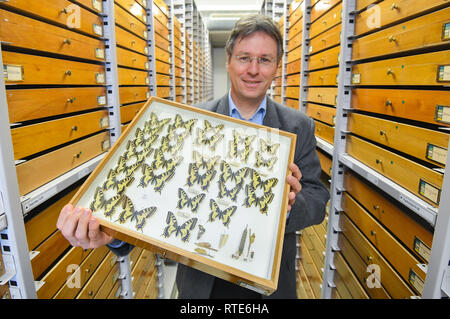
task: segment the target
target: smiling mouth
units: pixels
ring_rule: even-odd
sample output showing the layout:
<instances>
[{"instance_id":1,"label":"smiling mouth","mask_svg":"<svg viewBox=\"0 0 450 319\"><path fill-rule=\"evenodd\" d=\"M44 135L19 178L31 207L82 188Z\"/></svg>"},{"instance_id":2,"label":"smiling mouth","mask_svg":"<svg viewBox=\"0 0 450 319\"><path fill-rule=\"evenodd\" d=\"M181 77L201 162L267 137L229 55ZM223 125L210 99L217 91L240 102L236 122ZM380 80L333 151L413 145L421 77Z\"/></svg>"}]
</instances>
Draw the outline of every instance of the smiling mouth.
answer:
<instances>
[{"instance_id":1,"label":"smiling mouth","mask_svg":"<svg viewBox=\"0 0 450 319\"><path fill-rule=\"evenodd\" d=\"M246 85L251 87L255 87L261 84L263 82L259 81L250 81L242 80Z\"/></svg>"}]
</instances>

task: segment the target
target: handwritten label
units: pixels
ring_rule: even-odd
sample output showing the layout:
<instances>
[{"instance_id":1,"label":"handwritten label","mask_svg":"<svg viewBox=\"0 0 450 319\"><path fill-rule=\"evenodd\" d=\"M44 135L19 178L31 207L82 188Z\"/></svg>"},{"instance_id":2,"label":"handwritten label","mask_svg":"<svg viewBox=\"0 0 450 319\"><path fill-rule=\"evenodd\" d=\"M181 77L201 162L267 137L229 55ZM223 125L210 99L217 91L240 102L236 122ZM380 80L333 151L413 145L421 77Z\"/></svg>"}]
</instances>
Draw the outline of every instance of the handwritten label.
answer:
<instances>
[{"instance_id":1,"label":"handwritten label","mask_svg":"<svg viewBox=\"0 0 450 319\"><path fill-rule=\"evenodd\" d=\"M438 205L439 201L440 189L432 185L421 179L420 178L419 187L419 194L425 197Z\"/></svg>"},{"instance_id":2,"label":"handwritten label","mask_svg":"<svg viewBox=\"0 0 450 319\"><path fill-rule=\"evenodd\" d=\"M437 105L436 107L435 120L439 122L450 124L450 106Z\"/></svg>"},{"instance_id":3,"label":"handwritten label","mask_svg":"<svg viewBox=\"0 0 450 319\"><path fill-rule=\"evenodd\" d=\"M4 76L4 80L7 81L23 81L24 79L24 73L23 66L19 65L10 65L8 64L3 66Z\"/></svg>"},{"instance_id":4,"label":"handwritten label","mask_svg":"<svg viewBox=\"0 0 450 319\"><path fill-rule=\"evenodd\" d=\"M442 65L438 67L438 82L450 82L450 65Z\"/></svg>"},{"instance_id":5,"label":"handwritten label","mask_svg":"<svg viewBox=\"0 0 450 319\"><path fill-rule=\"evenodd\" d=\"M431 249L421 240L416 236L415 235L414 244L414 251L425 260L428 262L430 257L431 251Z\"/></svg>"},{"instance_id":6,"label":"handwritten label","mask_svg":"<svg viewBox=\"0 0 450 319\"><path fill-rule=\"evenodd\" d=\"M431 160L445 165L446 163L447 156L448 150L442 147L441 147L431 144L428 143L427 148L426 158L430 159Z\"/></svg>"}]
</instances>

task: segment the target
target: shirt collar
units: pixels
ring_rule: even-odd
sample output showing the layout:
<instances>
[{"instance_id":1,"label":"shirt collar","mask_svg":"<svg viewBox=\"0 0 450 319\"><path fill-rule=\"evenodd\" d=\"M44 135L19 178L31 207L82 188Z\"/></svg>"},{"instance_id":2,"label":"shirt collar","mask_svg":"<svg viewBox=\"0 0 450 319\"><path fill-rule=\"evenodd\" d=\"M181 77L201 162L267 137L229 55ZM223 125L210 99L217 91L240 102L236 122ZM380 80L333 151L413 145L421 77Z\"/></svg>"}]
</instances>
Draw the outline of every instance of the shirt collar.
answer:
<instances>
[{"instance_id":1,"label":"shirt collar","mask_svg":"<svg viewBox=\"0 0 450 319\"><path fill-rule=\"evenodd\" d=\"M228 95L229 105L229 115L233 117L234 114L238 114L240 119L244 119L241 114L239 110L233 101L231 95L231 90L230 90ZM257 110L249 121L251 121L259 114L263 115L260 117L263 119L265 115L266 111L267 100L267 96L266 95Z\"/></svg>"}]
</instances>

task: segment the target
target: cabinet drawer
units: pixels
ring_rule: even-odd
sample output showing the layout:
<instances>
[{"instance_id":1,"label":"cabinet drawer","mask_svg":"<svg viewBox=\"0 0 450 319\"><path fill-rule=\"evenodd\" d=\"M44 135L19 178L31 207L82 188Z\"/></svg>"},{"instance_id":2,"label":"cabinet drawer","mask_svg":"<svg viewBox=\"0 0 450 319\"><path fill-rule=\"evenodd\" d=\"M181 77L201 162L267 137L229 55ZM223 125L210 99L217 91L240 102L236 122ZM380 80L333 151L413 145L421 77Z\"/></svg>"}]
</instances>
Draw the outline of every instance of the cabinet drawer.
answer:
<instances>
[{"instance_id":1,"label":"cabinet drawer","mask_svg":"<svg viewBox=\"0 0 450 319\"><path fill-rule=\"evenodd\" d=\"M168 28L169 27L169 23L168 16L169 14L167 6L163 1L159 1L157 4L155 0L155 4L153 7L153 15L154 19L158 19L160 22Z\"/></svg>"},{"instance_id":2,"label":"cabinet drawer","mask_svg":"<svg viewBox=\"0 0 450 319\"><path fill-rule=\"evenodd\" d=\"M308 72L308 76L307 85L310 86L337 86L338 82L338 78L339 68L332 68L330 69L322 70L318 71Z\"/></svg>"},{"instance_id":3,"label":"cabinet drawer","mask_svg":"<svg viewBox=\"0 0 450 319\"><path fill-rule=\"evenodd\" d=\"M154 37L155 45L160 48L169 52L171 51L170 41L167 39L156 33L155 32Z\"/></svg>"},{"instance_id":4,"label":"cabinet drawer","mask_svg":"<svg viewBox=\"0 0 450 319\"><path fill-rule=\"evenodd\" d=\"M162 61L166 62L171 63L171 57L169 52L162 49L156 46L155 47L155 53L156 59Z\"/></svg>"},{"instance_id":5,"label":"cabinet drawer","mask_svg":"<svg viewBox=\"0 0 450 319\"><path fill-rule=\"evenodd\" d=\"M92 87L88 88L73 88L29 89L10 89L6 91L10 121L11 123L15 123L63 114L76 112L101 107L107 105L106 90L104 87Z\"/></svg>"},{"instance_id":6,"label":"cabinet drawer","mask_svg":"<svg viewBox=\"0 0 450 319\"><path fill-rule=\"evenodd\" d=\"M116 24L144 39L147 39L147 31L146 26L144 23L116 4L114 9L115 14L115 20Z\"/></svg>"},{"instance_id":7,"label":"cabinet drawer","mask_svg":"<svg viewBox=\"0 0 450 319\"><path fill-rule=\"evenodd\" d=\"M300 91L299 87L286 87L285 92L285 96L289 98L291 98L298 99L300 94L299 89Z\"/></svg>"},{"instance_id":8,"label":"cabinet drawer","mask_svg":"<svg viewBox=\"0 0 450 319\"><path fill-rule=\"evenodd\" d=\"M386 120L379 118L364 115L356 113L350 113L348 120L348 130L355 134L366 138L415 157L443 167L445 167L448 150L449 138L448 134L419 127Z\"/></svg>"},{"instance_id":9,"label":"cabinet drawer","mask_svg":"<svg viewBox=\"0 0 450 319\"><path fill-rule=\"evenodd\" d=\"M309 58L308 66L309 70L324 68L328 67L337 66L339 65L339 60L340 46L337 46L333 48L319 53L311 56Z\"/></svg>"},{"instance_id":10,"label":"cabinet drawer","mask_svg":"<svg viewBox=\"0 0 450 319\"><path fill-rule=\"evenodd\" d=\"M147 56L143 55L124 49L117 47L117 61L118 65L123 66L135 68L144 70L148 70L149 68L149 61Z\"/></svg>"},{"instance_id":11,"label":"cabinet drawer","mask_svg":"<svg viewBox=\"0 0 450 319\"><path fill-rule=\"evenodd\" d=\"M108 132L103 132L65 147L30 160L16 166L17 177L18 181L20 195L22 196L80 165L109 149L110 143Z\"/></svg>"},{"instance_id":12,"label":"cabinet drawer","mask_svg":"<svg viewBox=\"0 0 450 319\"><path fill-rule=\"evenodd\" d=\"M322 1L318 1L318 3L312 7L311 12L311 22L313 22L329 11L330 9L340 2L343 2L340 0L320 0Z\"/></svg>"},{"instance_id":13,"label":"cabinet drawer","mask_svg":"<svg viewBox=\"0 0 450 319\"><path fill-rule=\"evenodd\" d=\"M116 41L117 45L137 52L143 54L148 55L148 46L147 41L143 39L130 32L127 31L119 27L115 27L116 37Z\"/></svg>"},{"instance_id":14,"label":"cabinet drawer","mask_svg":"<svg viewBox=\"0 0 450 319\"><path fill-rule=\"evenodd\" d=\"M315 120L315 135L323 139L329 143L332 144L334 143L334 127L331 126L321 122Z\"/></svg>"},{"instance_id":15,"label":"cabinet drawer","mask_svg":"<svg viewBox=\"0 0 450 319\"><path fill-rule=\"evenodd\" d=\"M121 282L117 279L120 277L120 272L119 265L117 262L111 269L108 274L104 281L101 285L94 297L94 299L106 299L116 284Z\"/></svg>"},{"instance_id":16,"label":"cabinet drawer","mask_svg":"<svg viewBox=\"0 0 450 319\"><path fill-rule=\"evenodd\" d=\"M448 32L445 25L450 23L450 8L446 8L438 11L406 22L366 36L362 38L355 39L352 45L352 59L356 60L400 52L410 50L434 46L441 44L450 39Z\"/></svg>"},{"instance_id":17,"label":"cabinet drawer","mask_svg":"<svg viewBox=\"0 0 450 319\"><path fill-rule=\"evenodd\" d=\"M383 286L393 299L398 299L405 298L409 300L411 296L416 295L412 290L393 268L390 264L370 242L365 237L345 214L341 214L339 220L339 227L341 228L343 236L340 235L338 239L338 245L346 254L348 250L347 247L349 241L351 245L361 257L367 265L375 265L380 267L381 278L378 278Z\"/></svg>"},{"instance_id":18,"label":"cabinet drawer","mask_svg":"<svg viewBox=\"0 0 450 319\"><path fill-rule=\"evenodd\" d=\"M316 152L319 158L321 165L322 171L326 174L331 177L332 169L332 158L327 155L323 152L318 149L317 150Z\"/></svg>"},{"instance_id":19,"label":"cabinet drawer","mask_svg":"<svg viewBox=\"0 0 450 319\"><path fill-rule=\"evenodd\" d=\"M311 117L318 120L326 123L330 125L331 126L335 126L336 110L334 107L330 107L318 105L317 104L307 103L306 110L306 114Z\"/></svg>"},{"instance_id":20,"label":"cabinet drawer","mask_svg":"<svg viewBox=\"0 0 450 319\"><path fill-rule=\"evenodd\" d=\"M101 0L75 0L77 1L73 1L81 4L99 13L102 13L103 11L103 5Z\"/></svg>"},{"instance_id":21,"label":"cabinet drawer","mask_svg":"<svg viewBox=\"0 0 450 319\"><path fill-rule=\"evenodd\" d=\"M359 178L347 170L344 175L344 182L345 190L351 195L358 199L358 202L392 232L408 248L424 260L428 262L431 249L433 234L412 218L401 208Z\"/></svg>"},{"instance_id":22,"label":"cabinet drawer","mask_svg":"<svg viewBox=\"0 0 450 319\"><path fill-rule=\"evenodd\" d=\"M295 38L302 38L300 33L302 32L303 28L303 20L301 19L294 24L289 27L288 36L289 41L291 41Z\"/></svg>"},{"instance_id":23,"label":"cabinet drawer","mask_svg":"<svg viewBox=\"0 0 450 319\"><path fill-rule=\"evenodd\" d=\"M150 93L149 88L145 87L120 87L119 90L120 104L126 104L141 101L146 101L149 97L150 99Z\"/></svg>"},{"instance_id":24,"label":"cabinet drawer","mask_svg":"<svg viewBox=\"0 0 450 319\"><path fill-rule=\"evenodd\" d=\"M157 73L156 76L156 82L157 86L170 86L171 84L171 77L167 75Z\"/></svg>"},{"instance_id":25,"label":"cabinet drawer","mask_svg":"<svg viewBox=\"0 0 450 319\"><path fill-rule=\"evenodd\" d=\"M309 48L308 50L309 54L312 54L331 47L340 44L341 24L338 24L322 34L320 37L317 37L311 40L309 44Z\"/></svg>"},{"instance_id":26,"label":"cabinet drawer","mask_svg":"<svg viewBox=\"0 0 450 319\"><path fill-rule=\"evenodd\" d=\"M373 7L360 13L356 18L355 23L355 34L358 35L365 33L401 20L409 18L413 16L429 10L434 9L448 5L448 0L401 0L397 1L383 1L377 4L376 11ZM373 15L377 13L377 25L375 26L369 21L373 21Z\"/></svg>"},{"instance_id":27,"label":"cabinet drawer","mask_svg":"<svg viewBox=\"0 0 450 319\"><path fill-rule=\"evenodd\" d=\"M327 104L335 106L337 105L337 88L308 88L307 95L307 100L311 102L314 102L323 104Z\"/></svg>"},{"instance_id":28,"label":"cabinet drawer","mask_svg":"<svg viewBox=\"0 0 450 319\"><path fill-rule=\"evenodd\" d=\"M115 3L119 5L124 9L144 23L148 22L147 21L147 18L145 10L137 1L133 0L115 0Z\"/></svg>"},{"instance_id":29,"label":"cabinet drawer","mask_svg":"<svg viewBox=\"0 0 450 319\"><path fill-rule=\"evenodd\" d=\"M277 95L281 95L281 87L279 86L275 86L273 90L273 94Z\"/></svg>"},{"instance_id":30,"label":"cabinet drawer","mask_svg":"<svg viewBox=\"0 0 450 319\"><path fill-rule=\"evenodd\" d=\"M354 157L398 184L436 207L438 207L442 185L443 175L408 159L398 155L353 136L348 135L347 138L347 153Z\"/></svg>"},{"instance_id":31,"label":"cabinet drawer","mask_svg":"<svg viewBox=\"0 0 450 319\"><path fill-rule=\"evenodd\" d=\"M299 34L295 36L291 39L288 42L287 51L289 52L302 45L302 33L299 33Z\"/></svg>"},{"instance_id":32,"label":"cabinet drawer","mask_svg":"<svg viewBox=\"0 0 450 319\"><path fill-rule=\"evenodd\" d=\"M286 102L286 106L291 107L295 109L299 109L299 101L295 99L293 99L287 98L285 104Z\"/></svg>"},{"instance_id":33,"label":"cabinet drawer","mask_svg":"<svg viewBox=\"0 0 450 319\"><path fill-rule=\"evenodd\" d=\"M165 39L169 40L170 42L170 31L167 25L165 25L158 20L159 19L154 19L154 29L155 33L156 33Z\"/></svg>"},{"instance_id":34,"label":"cabinet drawer","mask_svg":"<svg viewBox=\"0 0 450 319\"><path fill-rule=\"evenodd\" d=\"M301 257L300 260L304 269L305 273L308 278L308 280L314 294L315 298L319 298L321 294L322 276L316 267L312 258L308 250L303 248L300 252ZM300 236L300 243L301 247L307 246L303 238Z\"/></svg>"},{"instance_id":35,"label":"cabinet drawer","mask_svg":"<svg viewBox=\"0 0 450 319\"><path fill-rule=\"evenodd\" d=\"M342 202L342 208L346 214L368 239L380 252L399 273L406 281L409 281L410 273L413 271L423 284L425 280L425 273L416 265L420 262L410 253L390 234L351 197L347 194L344 194ZM423 287L413 286L421 295Z\"/></svg>"},{"instance_id":36,"label":"cabinet drawer","mask_svg":"<svg viewBox=\"0 0 450 319\"><path fill-rule=\"evenodd\" d=\"M298 74L294 74L292 75L288 75L286 78L286 85L291 86L299 86L300 84L300 75ZM278 82L275 84L280 85L281 85L281 77L279 83Z\"/></svg>"},{"instance_id":37,"label":"cabinet drawer","mask_svg":"<svg viewBox=\"0 0 450 319\"><path fill-rule=\"evenodd\" d=\"M155 65L156 71L157 73L161 73L170 75L172 73L171 70L171 65L157 60L156 62L155 60Z\"/></svg>"},{"instance_id":38,"label":"cabinet drawer","mask_svg":"<svg viewBox=\"0 0 450 319\"><path fill-rule=\"evenodd\" d=\"M108 112L106 111L98 111L90 113L30 125L12 129L11 132L15 159L20 159L39 152L82 137L102 130L109 126Z\"/></svg>"},{"instance_id":39,"label":"cabinet drawer","mask_svg":"<svg viewBox=\"0 0 450 319\"><path fill-rule=\"evenodd\" d=\"M339 274L340 279L345 286L351 296L352 299L369 299L368 295L365 291L363 287L362 287L354 273L342 256L340 252L336 252L334 259L334 265L336 266L336 270Z\"/></svg>"},{"instance_id":40,"label":"cabinet drawer","mask_svg":"<svg viewBox=\"0 0 450 319\"><path fill-rule=\"evenodd\" d=\"M292 61L299 60L301 57L302 51L302 47L297 47L297 48L287 53L287 63L294 62Z\"/></svg>"},{"instance_id":41,"label":"cabinet drawer","mask_svg":"<svg viewBox=\"0 0 450 319\"><path fill-rule=\"evenodd\" d=\"M122 124L125 123L132 121L133 119L137 114L145 103L133 103L135 104L131 104L124 106L120 106L121 122Z\"/></svg>"},{"instance_id":42,"label":"cabinet drawer","mask_svg":"<svg viewBox=\"0 0 450 319\"><path fill-rule=\"evenodd\" d=\"M450 82L450 50L441 51L417 55L360 64L352 66L352 84L357 85L448 85Z\"/></svg>"},{"instance_id":43,"label":"cabinet drawer","mask_svg":"<svg viewBox=\"0 0 450 319\"><path fill-rule=\"evenodd\" d=\"M149 76L148 72L129 69L128 69L120 67L118 69L118 73L119 85L149 85Z\"/></svg>"},{"instance_id":44,"label":"cabinet drawer","mask_svg":"<svg viewBox=\"0 0 450 319\"><path fill-rule=\"evenodd\" d=\"M341 21L342 3L340 3L340 4L334 7L321 17L312 23L310 29L310 37L311 39L318 35L319 34L327 30L340 23Z\"/></svg>"},{"instance_id":45,"label":"cabinet drawer","mask_svg":"<svg viewBox=\"0 0 450 319\"><path fill-rule=\"evenodd\" d=\"M78 33L17 14L4 10L0 10L0 20L2 24L0 28L0 39L16 47L20 47L30 49L43 51L77 57L91 60L104 61L105 57L105 49L104 42Z\"/></svg>"},{"instance_id":46,"label":"cabinet drawer","mask_svg":"<svg viewBox=\"0 0 450 319\"><path fill-rule=\"evenodd\" d=\"M297 61L292 62L286 65L286 74L300 73L301 67L301 60L297 60Z\"/></svg>"},{"instance_id":47,"label":"cabinet drawer","mask_svg":"<svg viewBox=\"0 0 450 319\"><path fill-rule=\"evenodd\" d=\"M70 61L18 53L3 51L3 62L7 69L5 76L5 80L6 84L49 85L53 84L62 85L94 85L105 84L105 67L101 65Z\"/></svg>"},{"instance_id":48,"label":"cabinet drawer","mask_svg":"<svg viewBox=\"0 0 450 319\"><path fill-rule=\"evenodd\" d=\"M288 21L289 19L289 24L292 25L294 24L303 17L304 5L299 5L299 3L297 2L292 2L291 6L290 7L291 12L289 14ZM291 9L292 7L292 11Z\"/></svg>"},{"instance_id":49,"label":"cabinet drawer","mask_svg":"<svg viewBox=\"0 0 450 319\"><path fill-rule=\"evenodd\" d=\"M74 28L95 37L103 37L103 22L101 17L67 0L43 0L39 1L17 0L9 0L6 2L2 2L2 6L13 7L42 18L50 20L64 27L70 28Z\"/></svg>"},{"instance_id":50,"label":"cabinet drawer","mask_svg":"<svg viewBox=\"0 0 450 319\"><path fill-rule=\"evenodd\" d=\"M379 89L363 89L360 88L352 90L352 108L360 110L393 116L445 126L450 126L450 91L409 90Z\"/></svg>"}]
</instances>

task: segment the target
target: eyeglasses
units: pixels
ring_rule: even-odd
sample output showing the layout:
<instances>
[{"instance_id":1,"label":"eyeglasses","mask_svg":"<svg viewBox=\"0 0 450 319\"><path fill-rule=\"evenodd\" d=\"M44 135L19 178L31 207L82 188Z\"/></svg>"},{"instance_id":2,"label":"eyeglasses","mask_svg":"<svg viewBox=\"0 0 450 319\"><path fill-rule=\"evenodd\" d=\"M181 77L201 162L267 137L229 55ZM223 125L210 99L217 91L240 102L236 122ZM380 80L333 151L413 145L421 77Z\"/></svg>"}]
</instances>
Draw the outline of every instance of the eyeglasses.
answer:
<instances>
[{"instance_id":1,"label":"eyeglasses","mask_svg":"<svg viewBox=\"0 0 450 319\"><path fill-rule=\"evenodd\" d=\"M256 57L258 65L266 66L270 66L274 63L274 59L265 57L257 57L244 55L240 56L236 55L235 57L241 64L246 65L252 63L252 62Z\"/></svg>"}]
</instances>

